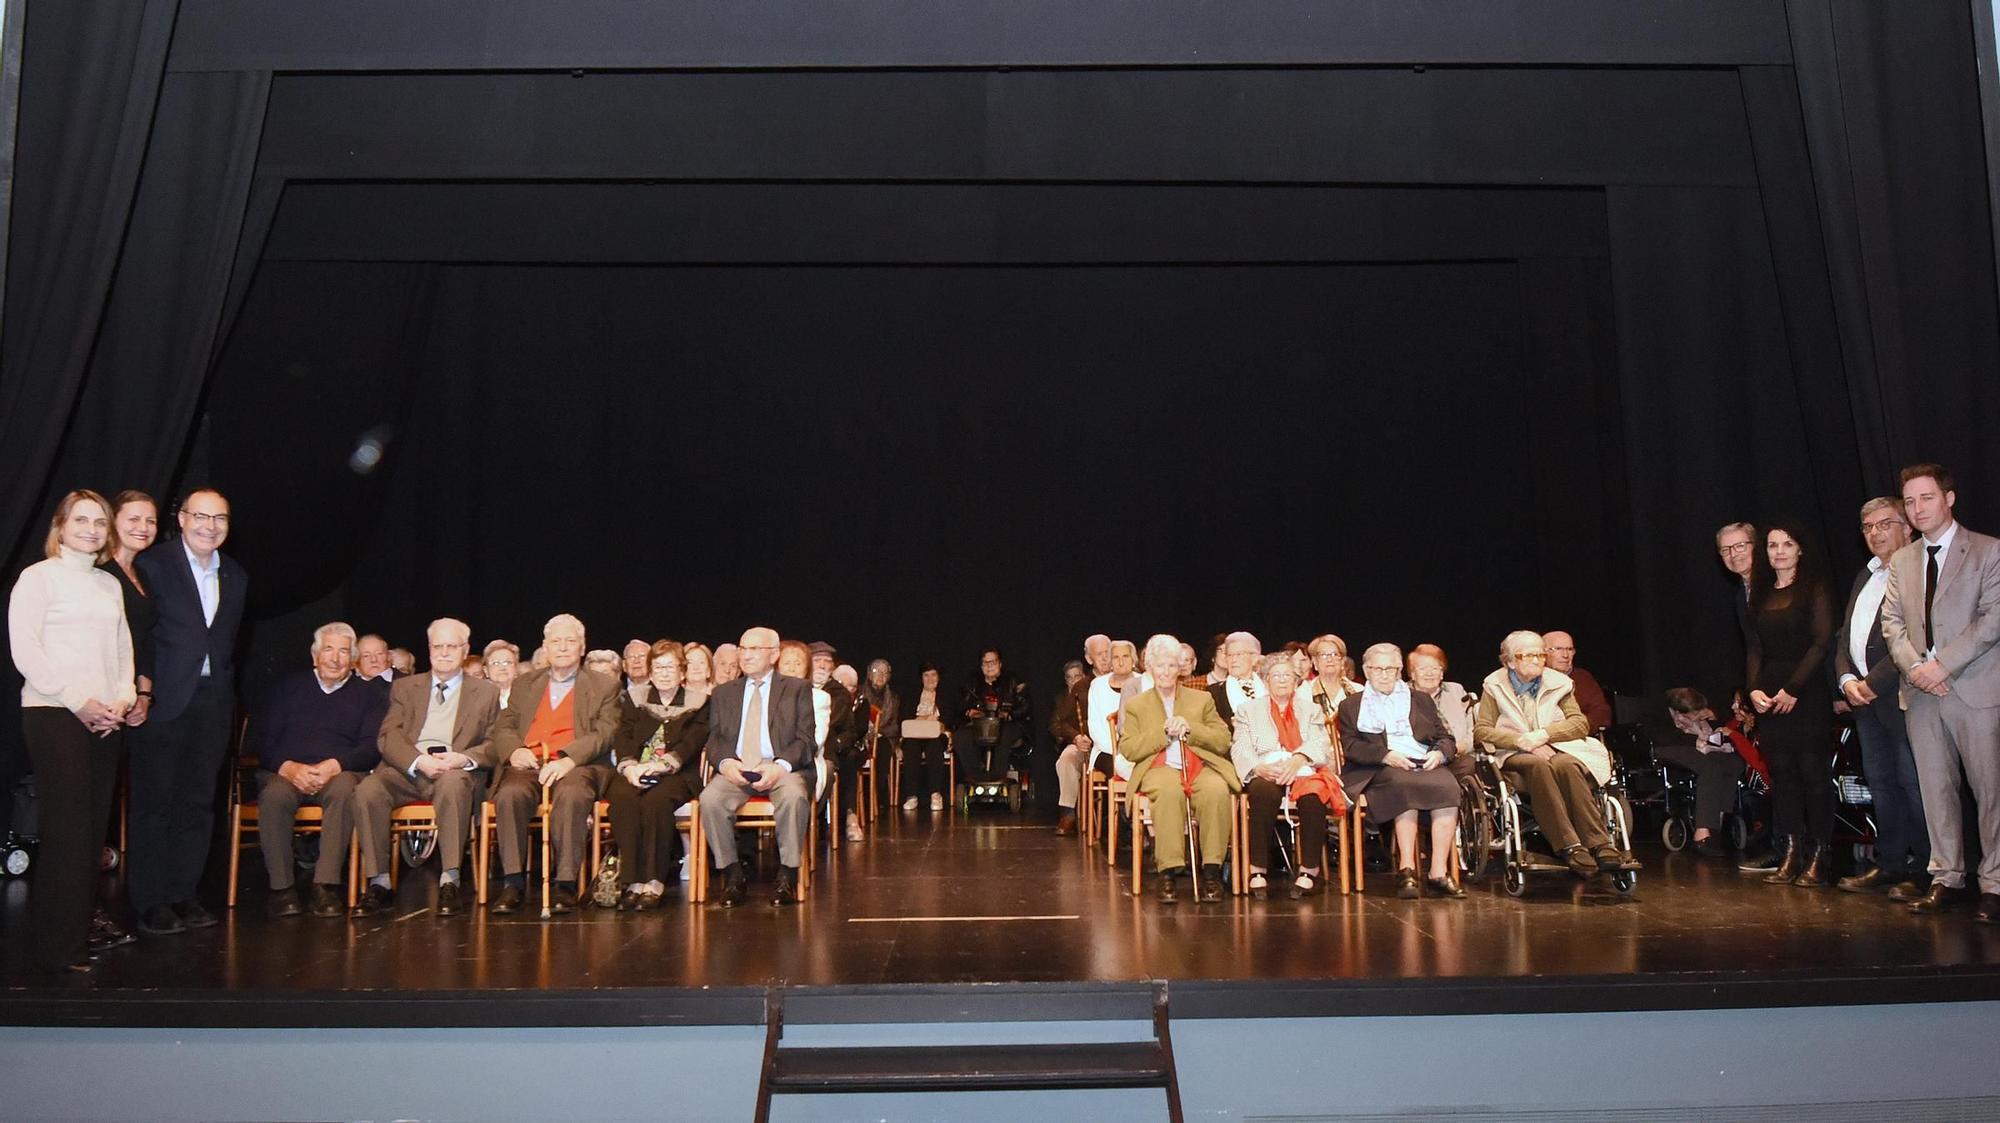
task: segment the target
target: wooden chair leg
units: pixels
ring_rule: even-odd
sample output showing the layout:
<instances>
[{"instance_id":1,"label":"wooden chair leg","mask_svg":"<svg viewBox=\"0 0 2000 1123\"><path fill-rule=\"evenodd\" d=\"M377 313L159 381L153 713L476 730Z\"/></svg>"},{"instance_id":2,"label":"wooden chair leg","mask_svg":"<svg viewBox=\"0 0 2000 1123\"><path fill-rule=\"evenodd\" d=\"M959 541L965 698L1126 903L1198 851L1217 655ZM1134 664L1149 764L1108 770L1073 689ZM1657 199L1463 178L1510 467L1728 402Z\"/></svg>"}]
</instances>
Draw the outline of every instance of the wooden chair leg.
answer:
<instances>
[{"instance_id":1,"label":"wooden chair leg","mask_svg":"<svg viewBox=\"0 0 2000 1123\"><path fill-rule=\"evenodd\" d=\"M233 909L237 902L242 836L242 814L240 805L232 808L231 821L227 899L227 907Z\"/></svg>"},{"instance_id":2,"label":"wooden chair leg","mask_svg":"<svg viewBox=\"0 0 2000 1123\"><path fill-rule=\"evenodd\" d=\"M842 833L842 824L840 820L840 773L836 767L830 775L826 811L829 818L829 849L837 852L841 845Z\"/></svg>"},{"instance_id":3,"label":"wooden chair leg","mask_svg":"<svg viewBox=\"0 0 2000 1123\"><path fill-rule=\"evenodd\" d=\"M1114 786L1115 782L1106 786L1106 863L1115 870L1118 866L1117 853L1118 831L1118 810L1120 803Z\"/></svg>"},{"instance_id":4,"label":"wooden chair leg","mask_svg":"<svg viewBox=\"0 0 2000 1123\"><path fill-rule=\"evenodd\" d=\"M1138 812L1136 803L1132 803L1130 818L1132 823L1131 852L1131 865L1132 895L1139 896L1142 890L1142 858L1143 846L1141 817Z\"/></svg>"},{"instance_id":5,"label":"wooden chair leg","mask_svg":"<svg viewBox=\"0 0 2000 1123\"><path fill-rule=\"evenodd\" d=\"M490 866L491 822L488 816L488 805L482 801L477 808L478 821L474 863L477 883L475 893L477 902L482 906L487 903L489 890Z\"/></svg>"},{"instance_id":6,"label":"wooden chair leg","mask_svg":"<svg viewBox=\"0 0 2000 1123\"><path fill-rule=\"evenodd\" d=\"M347 883L351 893L360 880L360 857L359 834L358 830L350 833L349 840L349 854Z\"/></svg>"}]
</instances>

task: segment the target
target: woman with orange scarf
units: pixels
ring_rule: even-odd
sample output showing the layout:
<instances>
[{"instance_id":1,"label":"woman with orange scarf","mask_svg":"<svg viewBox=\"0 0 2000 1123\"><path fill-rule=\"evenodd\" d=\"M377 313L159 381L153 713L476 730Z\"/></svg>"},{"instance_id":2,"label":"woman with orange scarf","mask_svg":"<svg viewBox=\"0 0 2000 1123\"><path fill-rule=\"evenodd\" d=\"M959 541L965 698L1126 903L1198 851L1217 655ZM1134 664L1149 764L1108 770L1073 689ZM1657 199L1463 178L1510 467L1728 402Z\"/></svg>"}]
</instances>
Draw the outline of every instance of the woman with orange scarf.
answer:
<instances>
[{"instance_id":1,"label":"woman with orange scarf","mask_svg":"<svg viewBox=\"0 0 2000 1123\"><path fill-rule=\"evenodd\" d=\"M1233 716L1234 732L1231 756L1239 775L1245 778L1249 802L1250 892L1255 899L1266 899L1269 886L1267 875L1275 823L1283 798L1291 798L1299 820L1299 866L1289 894L1294 900L1315 892L1322 874L1318 863L1325 850L1328 813L1343 815L1346 809L1323 708L1297 696L1298 672L1288 652L1266 656L1260 669L1268 689L1266 698L1239 708Z\"/></svg>"}]
</instances>

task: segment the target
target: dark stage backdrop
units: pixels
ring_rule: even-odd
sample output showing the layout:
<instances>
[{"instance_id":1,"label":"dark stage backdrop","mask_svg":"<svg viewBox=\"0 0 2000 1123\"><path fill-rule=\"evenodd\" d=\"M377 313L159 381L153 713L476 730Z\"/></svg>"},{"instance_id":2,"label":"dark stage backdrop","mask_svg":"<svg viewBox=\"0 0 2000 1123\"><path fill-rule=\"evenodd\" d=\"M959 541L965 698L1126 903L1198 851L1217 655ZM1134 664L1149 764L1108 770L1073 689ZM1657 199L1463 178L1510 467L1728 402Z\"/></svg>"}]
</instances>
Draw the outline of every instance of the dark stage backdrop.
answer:
<instances>
[{"instance_id":1,"label":"dark stage backdrop","mask_svg":"<svg viewBox=\"0 0 2000 1123\"><path fill-rule=\"evenodd\" d=\"M1272 642L1336 629L1351 641L1440 642L1476 675L1507 627L1561 625L1623 644L1622 567L1601 564L1625 538L1623 500L1593 471L1549 487L1549 449L1600 463L1594 433L1618 416L1586 364L1531 367L1522 322L1540 292L1510 263L1417 266L997 268L580 268L267 265L214 393L212 473L242 511L241 559L261 578L266 613L310 605L277 646L289 663L305 618L334 610L415 646L423 621L448 612L527 646L554 611L577 612L600 647L637 635L725 641L753 621L837 645L850 660L889 656L906 675L930 658L955 679L991 641L1044 691L1087 630L1135 638L1170 629L1204 647L1211 631L1246 626ZM347 464L357 441L393 431L386 462L365 476Z\"/></svg>"},{"instance_id":2,"label":"dark stage backdrop","mask_svg":"<svg viewBox=\"0 0 2000 1123\"><path fill-rule=\"evenodd\" d=\"M859 0L722 5L496 0L445 6L276 0L148 0L143 5L30 5L0 373L0 533L16 566L31 559L53 500L69 487L226 485L241 512L233 545L255 572L253 689L333 616L416 645L423 620L443 612L524 641L555 610L577 611L606 646L655 630L719 641L756 619L862 657L939 658L955 676L990 639L1044 690L1083 632L1254 630L1273 641L1332 627L1352 642L1439 640L1475 680L1507 627L1569 626L1605 681L1632 691L1727 677L1735 646L1708 535L1723 521L1795 515L1842 579L1861 559L1853 511L1919 457L1956 465L1968 524L2000 526L2000 469L1991 435L2000 334L1969 0L1652 0L1415 6L1396 0L1330 0L1302 20L1292 3L1110 5ZM347 459L364 436L386 440L387 458L363 475ZM0 781L19 766L0 721Z\"/></svg>"}]
</instances>

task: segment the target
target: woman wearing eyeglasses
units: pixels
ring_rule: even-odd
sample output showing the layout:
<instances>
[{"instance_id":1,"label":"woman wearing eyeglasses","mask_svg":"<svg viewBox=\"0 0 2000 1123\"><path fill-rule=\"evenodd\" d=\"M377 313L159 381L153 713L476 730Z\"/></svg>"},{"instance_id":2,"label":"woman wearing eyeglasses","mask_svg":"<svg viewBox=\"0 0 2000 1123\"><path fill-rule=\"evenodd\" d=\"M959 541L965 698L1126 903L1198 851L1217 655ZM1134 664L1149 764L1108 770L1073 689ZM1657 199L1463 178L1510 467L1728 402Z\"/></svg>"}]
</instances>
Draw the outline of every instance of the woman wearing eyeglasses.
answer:
<instances>
[{"instance_id":1,"label":"woman wearing eyeglasses","mask_svg":"<svg viewBox=\"0 0 2000 1123\"><path fill-rule=\"evenodd\" d=\"M1402 680L1404 661L1400 648L1383 642L1369 647L1362 656L1365 690L1342 701L1339 711L1339 732L1346 764L1341 777L1350 798L1366 793L1368 819L1392 822L1396 844L1399 898L1419 897L1417 843L1421 817L1429 815L1432 841L1428 884L1434 894L1455 899L1466 896L1459 879L1455 836L1460 787L1448 764L1459 752L1455 739L1432 698Z\"/></svg>"},{"instance_id":2,"label":"woman wearing eyeglasses","mask_svg":"<svg viewBox=\"0 0 2000 1123\"><path fill-rule=\"evenodd\" d=\"M685 654L680 644L668 639L653 643L648 654L649 680L635 699L621 692L621 721L611 747L620 779L610 782L608 794L612 830L624 865L620 872L627 885L617 907L626 911L658 909L666 892L678 888L676 811L701 791L700 759L708 734L707 694L684 683Z\"/></svg>"}]
</instances>

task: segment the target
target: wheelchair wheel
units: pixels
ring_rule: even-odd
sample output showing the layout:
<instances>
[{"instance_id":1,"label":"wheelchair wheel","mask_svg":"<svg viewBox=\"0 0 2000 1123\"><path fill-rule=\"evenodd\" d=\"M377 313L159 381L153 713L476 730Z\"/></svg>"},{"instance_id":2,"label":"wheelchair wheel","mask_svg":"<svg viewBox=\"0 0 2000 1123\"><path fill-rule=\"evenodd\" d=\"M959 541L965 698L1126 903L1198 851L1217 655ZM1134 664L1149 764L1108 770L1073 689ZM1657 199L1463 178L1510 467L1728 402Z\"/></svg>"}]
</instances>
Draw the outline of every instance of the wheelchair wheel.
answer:
<instances>
[{"instance_id":1,"label":"wheelchair wheel","mask_svg":"<svg viewBox=\"0 0 2000 1123\"><path fill-rule=\"evenodd\" d=\"M25 846L17 844L8 844L0 854L0 870L4 870L5 874L16 878L25 876L31 867L33 860L32 852Z\"/></svg>"},{"instance_id":2,"label":"wheelchair wheel","mask_svg":"<svg viewBox=\"0 0 2000 1123\"><path fill-rule=\"evenodd\" d=\"M1010 812L1019 813L1021 809L1023 800L1023 793L1021 784L1012 782L1009 786L1009 793L1007 799L1007 804Z\"/></svg>"},{"instance_id":3,"label":"wheelchair wheel","mask_svg":"<svg viewBox=\"0 0 2000 1123\"><path fill-rule=\"evenodd\" d=\"M1519 898L1526 893L1528 876L1526 871L1518 862L1508 861L1503 868L1503 887L1509 896Z\"/></svg>"},{"instance_id":4,"label":"wheelchair wheel","mask_svg":"<svg viewBox=\"0 0 2000 1123\"><path fill-rule=\"evenodd\" d=\"M1679 818L1670 816L1663 820L1661 828L1661 841L1670 852L1679 852L1685 848L1689 838L1689 830L1685 821Z\"/></svg>"},{"instance_id":5,"label":"wheelchair wheel","mask_svg":"<svg viewBox=\"0 0 2000 1123\"><path fill-rule=\"evenodd\" d=\"M1728 818L1728 831L1730 844L1733 850L1740 852L1748 851L1751 841L1749 824L1741 817L1733 815Z\"/></svg>"},{"instance_id":6,"label":"wheelchair wheel","mask_svg":"<svg viewBox=\"0 0 2000 1123\"><path fill-rule=\"evenodd\" d=\"M122 854L117 848L108 845L101 848L99 867L100 872L109 872L117 869L122 861Z\"/></svg>"},{"instance_id":7,"label":"wheelchair wheel","mask_svg":"<svg viewBox=\"0 0 2000 1123\"><path fill-rule=\"evenodd\" d=\"M1476 881L1483 877L1487 870L1493 838L1493 823L1480 790L1475 787L1467 787L1463 790L1457 828L1458 857L1464 881Z\"/></svg>"},{"instance_id":8,"label":"wheelchair wheel","mask_svg":"<svg viewBox=\"0 0 2000 1123\"><path fill-rule=\"evenodd\" d=\"M1610 875L1610 883L1619 894L1630 894L1636 885L1637 875L1635 871L1625 870L1616 872Z\"/></svg>"},{"instance_id":9,"label":"wheelchair wheel","mask_svg":"<svg viewBox=\"0 0 2000 1123\"><path fill-rule=\"evenodd\" d=\"M406 831L400 835L399 851L405 866L413 868L420 866L431 857L436 847L436 831Z\"/></svg>"}]
</instances>

